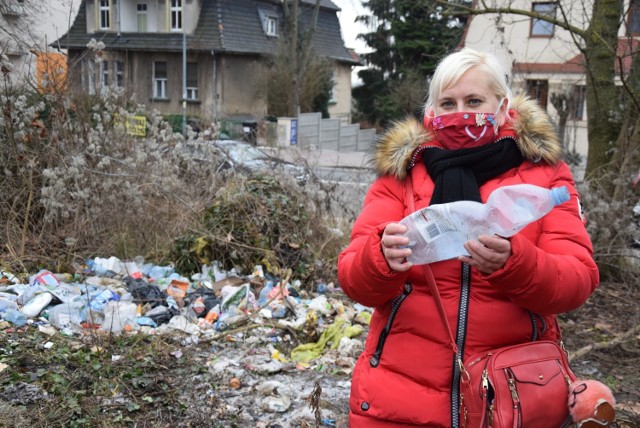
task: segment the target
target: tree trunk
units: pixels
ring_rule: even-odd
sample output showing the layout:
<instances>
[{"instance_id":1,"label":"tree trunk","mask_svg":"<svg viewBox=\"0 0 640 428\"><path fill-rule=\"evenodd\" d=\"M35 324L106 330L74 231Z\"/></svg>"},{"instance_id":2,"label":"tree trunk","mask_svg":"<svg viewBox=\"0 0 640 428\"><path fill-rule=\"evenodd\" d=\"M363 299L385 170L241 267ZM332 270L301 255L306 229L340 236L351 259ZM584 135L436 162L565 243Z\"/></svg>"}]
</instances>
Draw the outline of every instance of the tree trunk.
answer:
<instances>
[{"instance_id":1,"label":"tree trunk","mask_svg":"<svg viewBox=\"0 0 640 428\"><path fill-rule=\"evenodd\" d=\"M593 8L592 19L585 40L586 44L584 53L586 61L587 87L586 92L588 115L588 131L589 147L586 171L586 178L597 180L606 177L611 164L611 155L614 144L618 139L620 124L616 117L619 112L619 91L614 82L618 32L623 3L618 0L595 0Z\"/></svg>"}]
</instances>

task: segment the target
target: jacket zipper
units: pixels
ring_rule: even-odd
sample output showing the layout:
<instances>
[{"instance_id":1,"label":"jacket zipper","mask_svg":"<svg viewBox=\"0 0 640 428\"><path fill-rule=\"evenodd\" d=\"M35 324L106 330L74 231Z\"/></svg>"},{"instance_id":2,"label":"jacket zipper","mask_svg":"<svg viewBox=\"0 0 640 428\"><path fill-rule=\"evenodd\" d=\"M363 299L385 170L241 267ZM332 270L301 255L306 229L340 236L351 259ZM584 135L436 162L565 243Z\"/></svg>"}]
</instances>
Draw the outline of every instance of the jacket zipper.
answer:
<instances>
[{"instance_id":1,"label":"jacket zipper","mask_svg":"<svg viewBox=\"0 0 640 428\"><path fill-rule=\"evenodd\" d=\"M538 334L538 330L536 318L536 314L529 312L530 320L531 318L532 327L533 331L532 332L531 341L533 342L537 340Z\"/></svg>"},{"instance_id":2,"label":"jacket zipper","mask_svg":"<svg viewBox=\"0 0 640 428\"><path fill-rule=\"evenodd\" d=\"M547 325L545 320L543 316L537 313L529 312L529 314L531 321L533 330L531 338L531 342L537 341L541 335L545 333L547 329Z\"/></svg>"},{"instance_id":3,"label":"jacket zipper","mask_svg":"<svg viewBox=\"0 0 640 428\"><path fill-rule=\"evenodd\" d=\"M396 315L401 305L412 291L412 287L410 283L406 282L404 285L402 293L394 298L391 303L391 310L386 323L380 334L375 352L370 359L370 365L375 368L379 365L381 356L384 346L384 344L393 324Z\"/></svg>"},{"instance_id":4,"label":"jacket zipper","mask_svg":"<svg viewBox=\"0 0 640 428\"><path fill-rule=\"evenodd\" d=\"M460 392L460 368L457 363L458 359L464 361L464 347L466 340L466 331L469 302L469 298L471 282L471 269L470 265L462 263L461 287L456 340L459 355L454 356L451 395L451 409L452 427L457 428L460 426L459 414L460 404L460 400L459 396Z\"/></svg>"}]
</instances>

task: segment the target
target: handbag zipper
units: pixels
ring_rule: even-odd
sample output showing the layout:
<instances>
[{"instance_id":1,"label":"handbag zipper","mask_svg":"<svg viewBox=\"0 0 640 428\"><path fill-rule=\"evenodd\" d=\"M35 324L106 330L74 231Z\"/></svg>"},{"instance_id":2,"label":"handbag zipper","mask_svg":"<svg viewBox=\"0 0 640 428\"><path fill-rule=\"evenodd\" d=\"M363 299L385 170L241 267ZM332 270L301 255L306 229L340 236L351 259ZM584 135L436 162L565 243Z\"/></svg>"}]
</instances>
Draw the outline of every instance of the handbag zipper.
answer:
<instances>
[{"instance_id":1,"label":"handbag zipper","mask_svg":"<svg viewBox=\"0 0 640 428\"><path fill-rule=\"evenodd\" d=\"M515 383L515 377L510 369L506 369L505 371L507 375L509 388L511 395L513 406L514 413L513 420L513 427L517 428L521 427L521 406L519 397Z\"/></svg>"},{"instance_id":2,"label":"handbag zipper","mask_svg":"<svg viewBox=\"0 0 640 428\"><path fill-rule=\"evenodd\" d=\"M494 407L493 398L490 404L489 402L489 389L491 385L488 373L488 366L489 358L492 354L490 353L485 354L486 359L484 368L481 375L481 381L480 385L481 389L480 393L482 397L483 405L483 414L481 418L484 427L489 428L493 427L494 423Z\"/></svg>"}]
</instances>

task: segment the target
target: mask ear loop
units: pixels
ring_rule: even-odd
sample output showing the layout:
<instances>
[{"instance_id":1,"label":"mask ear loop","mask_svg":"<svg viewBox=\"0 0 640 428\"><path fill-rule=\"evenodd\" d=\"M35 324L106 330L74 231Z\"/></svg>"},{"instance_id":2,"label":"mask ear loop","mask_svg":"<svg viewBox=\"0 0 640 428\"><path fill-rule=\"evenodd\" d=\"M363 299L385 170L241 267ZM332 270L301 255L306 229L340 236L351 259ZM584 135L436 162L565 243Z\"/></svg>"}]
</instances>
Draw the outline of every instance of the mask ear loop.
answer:
<instances>
[{"instance_id":1,"label":"mask ear loop","mask_svg":"<svg viewBox=\"0 0 640 428\"><path fill-rule=\"evenodd\" d=\"M494 135L497 135L499 127L498 116L503 105L503 104L507 98L503 97L500 102L497 109L493 116L494 116L494 121L493 125L494 129Z\"/></svg>"}]
</instances>

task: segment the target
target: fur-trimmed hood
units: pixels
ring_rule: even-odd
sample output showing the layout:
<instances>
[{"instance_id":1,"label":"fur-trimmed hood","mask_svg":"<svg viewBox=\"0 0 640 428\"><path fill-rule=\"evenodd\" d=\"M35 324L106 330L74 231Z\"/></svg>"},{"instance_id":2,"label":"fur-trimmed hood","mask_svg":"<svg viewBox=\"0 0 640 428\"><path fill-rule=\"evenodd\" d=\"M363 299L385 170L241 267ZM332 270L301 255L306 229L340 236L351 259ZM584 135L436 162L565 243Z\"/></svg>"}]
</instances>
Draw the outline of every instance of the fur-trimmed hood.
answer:
<instances>
[{"instance_id":1,"label":"fur-trimmed hood","mask_svg":"<svg viewBox=\"0 0 640 428\"><path fill-rule=\"evenodd\" d=\"M510 109L515 111L515 118L511 123L511 127L515 130L517 137L517 144L525 159L535 161L540 160L552 164L558 162L561 158L561 147L556 131L547 114L535 101L523 96L518 96L512 101ZM386 133L375 147L371 162L378 175L392 175L401 180L405 178L409 169L413 166L414 153L420 147L430 145L433 139L433 134L426 130L421 123L414 118L410 118L396 124Z\"/></svg>"}]
</instances>

